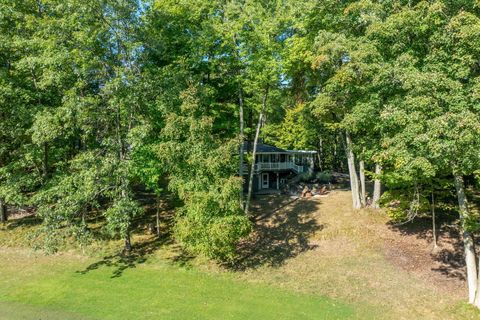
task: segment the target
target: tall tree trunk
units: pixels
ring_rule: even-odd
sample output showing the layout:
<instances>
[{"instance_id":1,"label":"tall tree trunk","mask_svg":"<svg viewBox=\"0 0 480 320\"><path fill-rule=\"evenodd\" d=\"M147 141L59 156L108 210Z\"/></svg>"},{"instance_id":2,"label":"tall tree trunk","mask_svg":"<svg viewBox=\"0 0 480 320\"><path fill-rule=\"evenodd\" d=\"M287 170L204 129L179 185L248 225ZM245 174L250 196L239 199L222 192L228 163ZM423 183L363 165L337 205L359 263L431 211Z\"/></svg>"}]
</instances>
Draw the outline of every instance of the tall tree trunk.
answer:
<instances>
[{"instance_id":1,"label":"tall tree trunk","mask_svg":"<svg viewBox=\"0 0 480 320\"><path fill-rule=\"evenodd\" d=\"M333 153L332 166L334 171L339 172L338 159L338 154L337 150L338 140L336 135L334 140L333 147Z\"/></svg>"},{"instance_id":2,"label":"tall tree trunk","mask_svg":"<svg viewBox=\"0 0 480 320\"><path fill-rule=\"evenodd\" d=\"M260 130L263 120L264 113L266 108L266 103L268 95L269 89L267 85L263 98L262 109L260 113L256 129L252 154L252 160L249 178L248 190L247 197L244 210L245 214L248 215L252 192L253 186L253 178L255 171L256 152L257 146Z\"/></svg>"},{"instance_id":3,"label":"tall tree trunk","mask_svg":"<svg viewBox=\"0 0 480 320\"><path fill-rule=\"evenodd\" d=\"M350 179L350 183L352 196L352 204L354 209L358 209L361 208L361 204L359 194L358 181L358 177L356 172L355 163L355 159L354 154L352 148L352 142L350 136L348 132L345 133L346 139L346 148L348 167Z\"/></svg>"},{"instance_id":4,"label":"tall tree trunk","mask_svg":"<svg viewBox=\"0 0 480 320\"><path fill-rule=\"evenodd\" d=\"M323 171L323 140L321 136L319 139L319 148L318 157L319 169L322 173Z\"/></svg>"},{"instance_id":5,"label":"tall tree trunk","mask_svg":"<svg viewBox=\"0 0 480 320\"><path fill-rule=\"evenodd\" d=\"M130 252L132 248L131 243L130 232L127 232L126 236L125 237L125 242L124 249L126 252Z\"/></svg>"},{"instance_id":6,"label":"tall tree trunk","mask_svg":"<svg viewBox=\"0 0 480 320\"><path fill-rule=\"evenodd\" d=\"M6 222L8 218L7 213L6 206L4 201L3 198L0 198L0 222L4 223Z\"/></svg>"},{"instance_id":7,"label":"tall tree trunk","mask_svg":"<svg viewBox=\"0 0 480 320\"><path fill-rule=\"evenodd\" d=\"M121 134L122 127L121 120L120 109L117 105L116 112L116 131L118 147L118 159L120 163L124 162L126 159L126 153L128 148L126 147L125 142ZM128 195L129 182L125 172L122 172L119 180L120 184L120 197L123 199L127 199ZM126 252L130 252L132 247L131 244L130 230L130 226L128 226L126 231L125 238L125 244L124 249ZM128 222L131 223L131 221Z\"/></svg>"},{"instance_id":8,"label":"tall tree trunk","mask_svg":"<svg viewBox=\"0 0 480 320\"><path fill-rule=\"evenodd\" d=\"M432 187L431 202L432 221L432 225L433 243L433 249L435 250L437 247L437 240L436 223L435 204L434 191Z\"/></svg>"},{"instance_id":9,"label":"tall tree trunk","mask_svg":"<svg viewBox=\"0 0 480 320\"><path fill-rule=\"evenodd\" d=\"M469 303L473 304L479 299L476 299L478 280L476 256L474 242L472 234L467 230L465 230L465 226L466 220L469 216L467 199L465 193L463 176L455 171L454 174L454 178L459 208L460 218L462 223L463 233L464 252L467 271L467 279L469 294Z\"/></svg>"},{"instance_id":10,"label":"tall tree trunk","mask_svg":"<svg viewBox=\"0 0 480 320\"><path fill-rule=\"evenodd\" d=\"M478 308L480 308L480 256L478 259L478 265L477 263L478 270L476 286L476 295L473 304Z\"/></svg>"},{"instance_id":11,"label":"tall tree trunk","mask_svg":"<svg viewBox=\"0 0 480 320\"><path fill-rule=\"evenodd\" d=\"M372 207L376 209L377 209L381 206L379 206L379 202L381 195L381 182L380 177L382 170L382 168L380 164L375 164L375 172L374 187L372 203Z\"/></svg>"},{"instance_id":12,"label":"tall tree trunk","mask_svg":"<svg viewBox=\"0 0 480 320\"><path fill-rule=\"evenodd\" d=\"M48 169L49 171L48 164L48 156L49 150L48 143L44 142L43 145L43 167L42 169L43 173L43 177L45 180L48 176Z\"/></svg>"},{"instance_id":13,"label":"tall tree trunk","mask_svg":"<svg viewBox=\"0 0 480 320\"><path fill-rule=\"evenodd\" d=\"M362 159L359 163L360 184L360 192L361 206L364 207L366 206L366 196L365 177L365 165L363 160Z\"/></svg>"},{"instance_id":14,"label":"tall tree trunk","mask_svg":"<svg viewBox=\"0 0 480 320\"><path fill-rule=\"evenodd\" d=\"M160 202L160 196L157 195L157 202L156 219L156 225L157 237L160 237Z\"/></svg>"},{"instance_id":15,"label":"tall tree trunk","mask_svg":"<svg viewBox=\"0 0 480 320\"><path fill-rule=\"evenodd\" d=\"M240 206L242 210L244 210L243 189L244 179L243 175L244 155L244 119L243 100L242 89L239 89L238 97L239 99L239 116L240 134L240 138L239 171L239 175L241 179L242 183L242 188L240 192Z\"/></svg>"}]
</instances>

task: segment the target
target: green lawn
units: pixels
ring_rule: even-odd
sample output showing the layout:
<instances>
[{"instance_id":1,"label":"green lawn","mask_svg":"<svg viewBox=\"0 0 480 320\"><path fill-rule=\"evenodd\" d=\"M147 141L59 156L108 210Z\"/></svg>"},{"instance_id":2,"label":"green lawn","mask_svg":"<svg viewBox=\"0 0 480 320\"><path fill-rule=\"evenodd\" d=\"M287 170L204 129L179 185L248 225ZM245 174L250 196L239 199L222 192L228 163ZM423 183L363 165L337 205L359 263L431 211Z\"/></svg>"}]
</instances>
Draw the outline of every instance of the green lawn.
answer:
<instances>
[{"instance_id":1,"label":"green lawn","mask_svg":"<svg viewBox=\"0 0 480 320\"><path fill-rule=\"evenodd\" d=\"M262 227L258 229L263 240L242 251L244 269L229 269L203 259L186 256L175 244L161 244L150 235L135 234L132 260L126 260L114 255L106 260L101 258L120 251L123 244L120 240L101 241L81 250L74 247L66 247L62 254L51 256L31 252L26 236L37 227L31 220L11 221L5 226L0 225L0 319L56 320L99 319L322 319L480 319L480 312L466 303L466 289L450 285L461 281L438 274L427 261L414 271L405 270L396 261L389 258L389 251L398 247L408 249L407 240L418 255L430 256L427 240L399 234L387 227L385 215L377 212L352 210L350 193L337 191L329 197L318 200L296 201L262 222ZM407 251L400 251L406 259L416 259ZM266 197L264 206L273 206Z\"/></svg>"},{"instance_id":2,"label":"green lawn","mask_svg":"<svg viewBox=\"0 0 480 320\"><path fill-rule=\"evenodd\" d=\"M89 271L84 272L91 262L84 259L67 256L54 257L30 256L26 253L15 253L11 251L0 252L0 259L2 266L0 273L0 319L277 319L338 319L360 317L350 305L318 296L292 293L281 289L253 283L242 282L228 275L215 275L167 264L144 264L122 270L122 265L101 265Z\"/></svg>"}]
</instances>

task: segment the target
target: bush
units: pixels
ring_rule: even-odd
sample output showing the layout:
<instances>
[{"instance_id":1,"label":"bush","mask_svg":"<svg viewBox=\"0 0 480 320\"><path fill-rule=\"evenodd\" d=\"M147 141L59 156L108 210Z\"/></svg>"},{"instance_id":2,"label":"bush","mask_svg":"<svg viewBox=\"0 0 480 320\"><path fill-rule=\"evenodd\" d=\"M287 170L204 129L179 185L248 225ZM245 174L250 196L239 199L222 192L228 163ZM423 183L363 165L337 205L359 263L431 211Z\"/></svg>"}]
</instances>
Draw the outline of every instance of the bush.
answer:
<instances>
[{"instance_id":1,"label":"bush","mask_svg":"<svg viewBox=\"0 0 480 320\"><path fill-rule=\"evenodd\" d=\"M240 239L248 235L252 231L252 226L250 221L240 208L238 195L240 194L241 186L240 180L236 177L230 177L228 178L219 179L218 185L212 185L210 190L200 191L190 191L184 199L185 203L177 216L174 231L174 235L177 241L190 253L203 255L207 257L223 261L232 261L235 257L237 244Z\"/></svg>"},{"instance_id":2,"label":"bush","mask_svg":"<svg viewBox=\"0 0 480 320\"><path fill-rule=\"evenodd\" d=\"M312 180L314 176L314 174L310 172L305 172L299 175L299 181L302 182L308 182Z\"/></svg>"},{"instance_id":3,"label":"bush","mask_svg":"<svg viewBox=\"0 0 480 320\"><path fill-rule=\"evenodd\" d=\"M332 173L329 171L321 171L323 172L319 172L316 174L316 178L320 183L324 183L324 184L332 182Z\"/></svg>"},{"instance_id":4,"label":"bush","mask_svg":"<svg viewBox=\"0 0 480 320\"><path fill-rule=\"evenodd\" d=\"M380 200L380 205L386 208L387 215L395 222L400 223L408 221L421 214L429 213L430 205L428 201L425 197L415 195L414 192L407 190L391 190L389 191L385 191Z\"/></svg>"}]
</instances>

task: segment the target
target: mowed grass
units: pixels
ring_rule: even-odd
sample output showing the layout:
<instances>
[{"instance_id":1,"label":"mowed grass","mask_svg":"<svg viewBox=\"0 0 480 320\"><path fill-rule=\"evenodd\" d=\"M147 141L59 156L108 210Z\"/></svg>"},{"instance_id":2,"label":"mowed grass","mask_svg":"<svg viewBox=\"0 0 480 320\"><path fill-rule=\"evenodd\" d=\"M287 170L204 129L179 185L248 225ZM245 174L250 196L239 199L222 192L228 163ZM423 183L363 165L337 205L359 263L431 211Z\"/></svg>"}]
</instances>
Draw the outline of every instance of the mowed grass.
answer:
<instances>
[{"instance_id":1,"label":"mowed grass","mask_svg":"<svg viewBox=\"0 0 480 320\"><path fill-rule=\"evenodd\" d=\"M360 317L350 305L324 297L290 292L266 285L242 282L227 274L210 274L196 270L161 263L138 265L134 268L120 270L118 265L102 266L89 270L85 268L91 264L88 259L67 254L47 257L20 250L6 249L0 252L0 319L339 319Z\"/></svg>"},{"instance_id":2,"label":"mowed grass","mask_svg":"<svg viewBox=\"0 0 480 320\"><path fill-rule=\"evenodd\" d=\"M293 201L289 198L264 197L255 200L254 209L261 218L252 237L244 242L239 249L240 258L234 268L226 268L204 259L185 256L174 243L158 241L140 229L134 236L134 258L124 259L117 255L122 245L122 241L98 241L83 250L73 247L66 248L69 252L51 256L31 252L27 235L39 225L32 219L11 221L5 226L0 226L0 319L277 319L480 319L480 312L466 303L466 289L464 280L444 274L442 267L447 271L463 271L447 263L439 265L430 256L430 241L416 232L402 233L388 226L388 218L380 211L367 210L355 211L351 209L350 192L338 190L325 197ZM439 232L439 246L446 250L451 250L445 244L446 238Z\"/></svg>"}]
</instances>

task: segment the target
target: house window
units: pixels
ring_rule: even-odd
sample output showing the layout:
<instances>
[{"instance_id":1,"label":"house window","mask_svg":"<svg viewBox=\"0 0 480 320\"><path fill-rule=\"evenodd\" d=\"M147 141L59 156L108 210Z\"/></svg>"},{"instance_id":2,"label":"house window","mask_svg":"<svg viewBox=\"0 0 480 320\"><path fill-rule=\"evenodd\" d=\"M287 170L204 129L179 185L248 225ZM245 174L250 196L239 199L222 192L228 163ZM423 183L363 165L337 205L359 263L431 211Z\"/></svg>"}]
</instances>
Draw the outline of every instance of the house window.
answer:
<instances>
[{"instance_id":1,"label":"house window","mask_svg":"<svg viewBox=\"0 0 480 320\"><path fill-rule=\"evenodd\" d=\"M270 156L269 154L265 154L264 153L262 162L266 163L270 162Z\"/></svg>"},{"instance_id":2,"label":"house window","mask_svg":"<svg viewBox=\"0 0 480 320\"><path fill-rule=\"evenodd\" d=\"M280 162L286 162L286 155L284 154L280 154Z\"/></svg>"}]
</instances>

